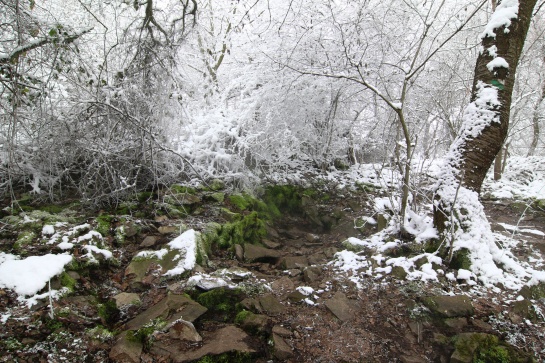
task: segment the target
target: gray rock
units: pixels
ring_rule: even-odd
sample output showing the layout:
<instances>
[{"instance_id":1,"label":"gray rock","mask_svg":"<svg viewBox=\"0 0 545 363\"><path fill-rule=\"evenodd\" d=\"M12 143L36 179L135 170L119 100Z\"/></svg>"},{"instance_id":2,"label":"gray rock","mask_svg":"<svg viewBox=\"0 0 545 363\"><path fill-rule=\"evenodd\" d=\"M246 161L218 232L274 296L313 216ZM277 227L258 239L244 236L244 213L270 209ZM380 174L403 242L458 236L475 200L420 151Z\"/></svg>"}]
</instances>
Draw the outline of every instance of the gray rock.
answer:
<instances>
[{"instance_id":1,"label":"gray rock","mask_svg":"<svg viewBox=\"0 0 545 363\"><path fill-rule=\"evenodd\" d=\"M280 335L273 333L273 345L274 343L273 353L275 357L276 358L280 360L285 360L291 358L293 355L293 351L292 349L285 341Z\"/></svg>"},{"instance_id":2,"label":"gray rock","mask_svg":"<svg viewBox=\"0 0 545 363\"><path fill-rule=\"evenodd\" d=\"M235 255L236 259L240 262L243 262L244 260L244 250L241 245L237 244L234 245L235 251Z\"/></svg>"},{"instance_id":3,"label":"gray rock","mask_svg":"<svg viewBox=\"0 0 545 363\"><path fill-rule=\"evenodd\" d=\"M301 269L308 266L308 261L306 257L304 256L290 256L282 259L280 263L281 268L285 270L297 269Z\"/></svg>"},{"instance_id":4,"label":"gray rock","mask_svg":"<svg viewBox=\"0 0 545 363\"><path fill-rule=\"evenodd\" d=\"M486 345L498 343L498 338L494 335L482 333L460 333L456 338L455 346L455 350L452 355L450 361L452 363L473 363L473 358L475 352L482 343L485 343Z\"/></svg>"},{"instance_id":5,"label":"gray rock","mask_svg":"<svg viewBox=\"0 0 545 363\"><path fill-rule=\"evenodd\" d=\"M191 322L180 319L172 323L168 329L168 334L170 338L178 340L182 340L194 342L201 342L202 338L195 328Z\"/></svg>"},{"instance_id":6,"label":"gray rock","mask_svg":"<svg viewBox=\"0 0 545 363\"><path fill-rule=\"evenodd\" d=\"M115 300L117 308L121 308L132 305L137 305L141 304L141 301L138 294L134 293L131 293L123 292L121 293L116 295L112 298Z\"/></svg>"},{"instance_id":7,"label":"gray rock","mask_svg":"<svg viewBox=\"0 0 545 363\"><path fill-rule=\"evenodd\" d=\"M346 322L354 319L355 314L350 301L346 296L346 295L338 291L333 297L325 302L326 307L341 321Z\"/></svg>"},{"instance_id":8,"label":"gray rock","mask_svg":"<svg viewBox=\"0 0 545 363\"><path fill-rule=\"evenodd\" d=\"M321 273L321 269L317 267L307 267L303 272L303 277L305 282L307 283L311 283L316 281L320 279Z\"/></svg>"},{"instance_id":9,"label":"gray rock","mask_svg":"<svg viewBox=\"0 0 545 363\"><path fill-rule=\"evenodd\" d=\"M126 324L127 329L137 330L154 319L160 317L171 323L183 317L184 320L191 322L195 321L199 317L207 311L207 309L198 303L183 295L169 294L162 300L137 316Z\"/></svg>"},{"instance_id":10,"label":"gray rock","mask_svg":"<svg viewBox=\"0 0 545 363\"><path fill-rule=\"evenodd\" d=\"M462 317L460 318L451 318L445 319L445 324L451 328L457 331L462 331L463 328L468 325L467 320L466 318Z\"/></svg>"},{"instance_id":11,"label":"gray rock","mask_svg":"<svg viewBox=\"0 0 545 363\"><path fill-rule=\"evenodd\" d=\"M255 314L251 312L248 312L240 323L240 326L246 331L251 333L260 332L264 332L267 327L269 319L267 316L260 314Z\"/></svg>"},{"instance_id":12,"label":"gray rock","mask_svg":"<svg viewBox=\"0 0 545 363\"><path fill-rule=\"evenodd\" d=\"M283 294L291 291L296 287L289 277L285 276L283 276L283 277L272 282L271 285L272 290L276 293Z\"/></svg>"},{"instance_id":13,"label":"gray rock","mask_svg":"<svg viewBox=\"0 0 545 363\"><path fill-rule=\"evenodd\" d=\"M250 244L244 244L244 256L246 261L253 262L265 262L273 260L274 261L281 257L281 255L279 251L274 250Z\"/></svg>"},{"instance_id":14,"label":"gray rock","mask_svg":"<svg viewBox=\"0 0 545 363\"><path fill-rule=\"evenodd\" d=\"M152 247L156 245L159 238L156 236L146 236L140 245L140 247L145 248Z\"/></svg>"},{"instance_id":15,"label":"gray rock","mask_svg":"<svg viewBox=\"0 0 545 363\"><path fill-rule=\"evenodd\" d=\"M181 227L177 226L165 225L167 226L160 226L158 229L159 233L163 235L173 234L175 233L179 233Z\"/></svg>"},{"instance_id":16,"label":"gray rock","mask_svg":"<svg viewBox=\"0 0 545 363\"><path fill-rule=\"evenodd\" d=\"M447 295L440 295L436 296L426 297L422 299L423 304L435 314L446 318L470 316L474 314L474 309L468 296L460 295L451 296Z\"/></svg>"},{"instance_id":17,"label":"gray rock","mask_svg":"<svg viewBox=\"0 0 545 363\"><path fill-rule=\"evenodd\" d=\"M276 298L276 297L271 294L267 294L258 298L259 303L263 312L271 316L278 315L284 313L286 309Z\"/></svg>"},{"instance_id":18,"label":"gray rock","mask_svg":"<svg viewBox=\"0 0 545 363\"><path fill-rule=\"evenodd\" d=\"M278 249L282 246L280 243L271 241L271 240L266 239L261 242L265 245L264 246L270 249Z\"/></svg>"},{"instance_id":19,"label":"gray rock","mask_svg":"<svg viewBox=\"0 0 545 363\"><path fill-rule=\"evenodd\" d=\"M157 341L151 348L151 354L158 357L164 357L166 361L169 359L173 362L179 363L196 361L207 355L217 355L229 352L250 353L256 353L255 349L251 347L251 338L242 329L229 325L216 331L209 336L204 337L205 344L201 348L189 350L183 345L177 344L173 344L169 341Z\"/></svg>"},{"instance_id":20,"label":"gray rock","mask_svg":"<svg viewBox=\"0 0 545 363\"><path fill-rule=\"evenodd\" d=\"M327 258L325 254L321 252L317 253L316 253L308 257L308 261L310 265L315 265L322 264L326 262L327 262Z\"/></svg>"},{"instance_id":21,"label":"gray rock","mask_svg":"<svg viewBox=\"0 0 545 363\"><path fill-rule=\"evenodd\" d=\"M113 362L132 363L140 363L140 356L142 353L143 347L142 343L127 338L127 332L123 332L117 337L116 342L111 350L110 349L109 357Z\"/></svg>"},{"instance_id":22,"label":"gray rock","mask_svg":"<svg viewBox=\"0 0 545 363\"><path fill-rule=\"evenodd\" d=\"M384 229L388 226L388 220L384 214L379 213L377 217L377 230L380 231Z\"/></svg>"},{"instance_id":23,"label":"gray rock","mask_svg":"<svg viewBox=\"0 0 545 363\"><path fill-rule=\"evenodd\" d=\"M292 332L284 327L279 325L275 325L274 327L273 325L272 331L273 333L278 335L282 337L290 337L292 334Z\"/></svg>"},{"instance_id":24,"label":"gray rock","mask_svg":"<svg viewBox=\"0 0 545 363\"><path fill-rule=\"evenodd\" d=\"M338 251L338 249L334 247L329 247L323 250L323 251L327 258L330 259L334 257L334 256Z\"/></svg>"}]
</instances>

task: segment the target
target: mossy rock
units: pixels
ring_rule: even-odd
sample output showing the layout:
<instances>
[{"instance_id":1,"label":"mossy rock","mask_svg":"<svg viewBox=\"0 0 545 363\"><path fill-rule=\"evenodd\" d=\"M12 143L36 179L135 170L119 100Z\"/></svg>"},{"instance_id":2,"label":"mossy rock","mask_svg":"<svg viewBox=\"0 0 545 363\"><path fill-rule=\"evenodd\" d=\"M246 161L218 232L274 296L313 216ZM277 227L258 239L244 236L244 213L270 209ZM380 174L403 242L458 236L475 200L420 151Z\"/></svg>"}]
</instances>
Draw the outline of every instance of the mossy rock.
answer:
<instances>
[{"instance_id":1,"label":"mossy rock","mask_svg":"<svg viewBox=\"0 0 545 363\"><path fill-rule=\"evenodd\" d=\"M455 337L455 350L451 357L451 362L456 363L521 363L533 360L525 354L516 350L515 348L502 341L495 335L482 333L462 333Z\"/></svg>"},{"instance_id":2,"label":"mossy rock","mask_svg":"<svg viewBox=\"0 0 545 363\"><path fill-rule=\"evenodd\" d=\"M37 234L33 231L23 231L18 234L17 241L13 244L13 249L19 252L27 246L32 244L36 239L37 238Z\"/></svg>"},{"instance_id":3,"label":"mossy rock","mask_svg":"<svg viewBox=\"0 0 545 363\"><path fill-rule=\"evenodd\" d=\"M545 298L545 282L540 282L540 283L530 286L523 286L519 292L519 296L520 295L527 299L532 299L536 300Z\"/></svg>"},{"instance_id":4,"label":"mossy rock","mask_svg":"<svg viewBox=\"0 0 545 363\"><path fill-rule=\"evenodd\" d=\"M240 303L247 295L240 289L218 288L202 293L196 297L196 301L203 306L209 309L216 320L225 321L233 321L237 313L240 309Z\"/></svg>"},{"instance_id":5,"label":"mossy rock","mask_svg":"<svg viewBox=\"0 0 545 363\"><path fill-rule=\"evenodd\" d=\"M255 314L247 310L241 310L236 316L234 322L238 325L244 330L248 333L253 335L262 333L266 332L268 321L268 317L264 315L259 314Z\"/></svg>"},{"instance_id":6,"label":"mossy rock","mask_svg":"<svg viewBox=\"0 0 545 363\"><path fill-rule=\"evenodd\" d=\"M62 286L68 289L69 292L71 293L75 291L77 284L77 280L72 277L65 271L60 275L59 279Z\"/></svg>"},{"instance_id":7,"label":"mossy rock","mask_svg":"<svg viewBox=\"0 0 545 363\"><path fill-rule=\"evenodd\" d=\"M209 186L210 190L214 191L218 191L224 189L225 187L225 183L222 181L218 179L213 179L209 184Z\"/></svg>"},{"instance_id":8,"label":"mossy rock","mask_svg":"<svg viewBox=\"0 0 545 363\"><path fill-rule=\"evenodd\" d=\"M170 186L170 190L172 193L179 194L192 194L192 195L196 194L196 190L195 188L177 184L175 184Z\"/></svg>"},{"instance_id":9,"label":"mossy rock","mask_svg":"<svg viewBox=\"0 0 545 363\"><path fill-rule=\"evenodd\" d=\"M471 266L471 251L466 248L461 248L461 249L454 251L451 262L449 266L450 268L457 269L461 269L470 270Z\"/></svg>"},{"instance_id":10,"label":"mossy rock","mask_svg":"<svg viewBox=\"0 0 545 363\"><path fill-rule=\"evenodd\" d=\"M95 229L98 232L103 236L107 236L110 235L110 234L112 223L115 217L111 215L107 214L102 214L98 216L97 216L95 221L97 225Z\"/></svg>"},{"instance_id":11,"label":"mossy rock","mask_svg":"<svg viewBox=\"0 0 545 363\"><path fill-rule=\"evenodd\" d=\"M215 244L221 248L229 248L237 244L243 245L244 243L259 244L263 238L267 236L267 231L265 222L259 216L257 212L252 212L245 216L239 221L228 223L222 226L218 234L218 238Z\"/></svg>"}]
</instances>

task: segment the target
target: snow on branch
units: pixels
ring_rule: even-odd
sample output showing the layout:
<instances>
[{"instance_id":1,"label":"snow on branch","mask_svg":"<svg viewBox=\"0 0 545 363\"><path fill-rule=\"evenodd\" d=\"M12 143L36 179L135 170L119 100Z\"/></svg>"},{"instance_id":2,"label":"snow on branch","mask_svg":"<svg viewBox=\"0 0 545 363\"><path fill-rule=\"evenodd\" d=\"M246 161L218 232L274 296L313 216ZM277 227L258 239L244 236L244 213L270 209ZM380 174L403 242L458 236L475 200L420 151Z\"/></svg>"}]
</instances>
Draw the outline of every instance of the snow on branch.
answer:
<instances>
[{"instance_id":1,"label":"snow on branch","mask_svg":"<svg viewBox=\"0 0 545 363\"><path fill-rule=\"evenodd\" d=\"M62 36L55 35L51 36L47 36L44 38L34 40L26 44L19 46L14 49L8 54L2 54L0 57L0 64L14 63L23 54L32 50L43 46L47 44L53 44L60 41L61 44L70 44L83 35L91 31L92 27L79 32L72 35Z\"/></svg>"},{"instance_id":2,"label":"snow on branch","mask_svg":"<svg viewBox=\"0 0 545 363\"><path fill-rule=\"evenodd\" d=\"M486 26L484 31L481 33L480 38L483 39L487 37L495 38L496 36L495 30L504 27L504 32L507 33L509 32L509 27L512 21L518 17L519 5L519 0L503 0L497 7Z\"/></svg>"}]
</instances>

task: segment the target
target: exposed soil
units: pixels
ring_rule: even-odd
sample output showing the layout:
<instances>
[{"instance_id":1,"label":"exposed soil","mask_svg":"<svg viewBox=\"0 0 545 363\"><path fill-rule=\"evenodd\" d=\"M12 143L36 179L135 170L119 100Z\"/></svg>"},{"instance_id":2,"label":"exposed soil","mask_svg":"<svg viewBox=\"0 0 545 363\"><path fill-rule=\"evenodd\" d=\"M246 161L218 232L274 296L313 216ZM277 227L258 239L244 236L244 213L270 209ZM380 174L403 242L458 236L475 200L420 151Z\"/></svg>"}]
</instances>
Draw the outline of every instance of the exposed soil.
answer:
<instances>
[{"instance_id":1,"label":"exposed soil","mask_svg":"<svg viewBox=\"0 0 545 363\"><path fill-rule=\"evenodd\" d=\"M272 295L283 307L282 311L265 310L266 322L261 333L249 338L249 346L256 351L250 359L257 362L283 361L290 362L449 362L455 349L454 338L461 333L476 332L496 335L529 356L533 355L539 361L545 361L544 316L537 314L533 320L514 308L516 293L473 289L466 285L444 280L432 283L408 281L389 276L379 278L371 277L357 285L346 275L339 274L329 262L334 252L343 248L341 244L349 235L361 237L375 232L374 228L353 229L353 219L372 213L365 210L366 194L358 194L329 201L321 210L325 214L343 210L343 217L329 230L325 231L306 217L286 215L271 226L264 245L280 253L281 257L259 262L236 259L232 252L218 251L201 271L211 273L221 268L240 267L252 272L256 281L272 286ZM133 237L131 242L116 250L119 265L103 264L78 277L77 289L72 294L53 303L58 317L50 320L47 302L39 303L30 310L17 304L16 294L8 290L0 290L0 311L11 314L0 329L0 362L109 362L115 338L93 333L98 325L116 333L123 331L127 322L164 298L169 291L193 293L184 290L182 281L166 280L157 275L150 276L144 287L136 288L129 283L124 270L146 236L157 235L156 249L170 240L170 236L157 234L157 227L173 221L142 221L142 225L150 226ZM520 211L509 201L499 202L485 201L484 205L494 230L503 233L498 222L545 231L545 214L529 212L520 220ZM447 294L470 295L474 313L448 318L436 316L424 307L423 297ZM193 323L203 338L201 343L182 343L190 350L205 345L216 330L234 323L210 310ZM137 293L142 302L111 314L106 317L97 311L121 291ZM536 253L544 253L545 239L537 234L524 233L515 251L520 259ZM184 220L185 224L197 229L207 221L217 219L217 214L206 210ZM170 362L172 357L157 354L147 346L139 358L141 362ZM299 285L314 288L312 303L293 295ZM287 345L283 356L270 346L271 340L280 336ZM308 263L295 263L291 268L286 268L286 258L305 257ZM530 301L537 312L545 311L544 299ZM332 312L331 304L337 304L346 316L341 318ZM280 327L287 329L282 336L271 332ZM316 265L310 276L307 265ZM9 245L9 240L4 239L3 246Z\"/></svg>"}]
</instances>

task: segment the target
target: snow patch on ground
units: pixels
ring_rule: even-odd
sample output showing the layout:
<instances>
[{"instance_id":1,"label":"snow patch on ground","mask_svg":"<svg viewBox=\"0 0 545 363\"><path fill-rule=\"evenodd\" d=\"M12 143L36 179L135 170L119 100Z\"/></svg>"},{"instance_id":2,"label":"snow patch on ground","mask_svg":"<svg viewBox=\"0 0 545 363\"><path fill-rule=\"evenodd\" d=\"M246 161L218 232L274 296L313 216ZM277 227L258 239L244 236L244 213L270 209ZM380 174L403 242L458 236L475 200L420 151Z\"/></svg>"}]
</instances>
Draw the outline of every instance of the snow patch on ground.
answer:
<instances>
[{"instance_id":1,"label":"snow patch on ground","mask_svg":"<svg viewBox=\"0 0 545 363\"><path fill-rule=\"evenodd\" d=\"M42 256L33 256L21 259L17 256L0 253L0 287L14 290L18 295L25 296L35 295L36 293L44 288L50 279L60 274L64 271L64 266L72 261L72 256L64 254L57 255L53 254L49 254Z\"/></svg>"},{"instance_id":2,"label":"snow patch on ground","mask_svg":"<svg viewBox=\"0 0 545 363\"><path fill-rule=\"evenodd\" d=\"M195 231L192 228L179 236L172 241L167 244L172 249L179 250L182 255L179 255L180 260L175 268L170 270L165 273L166 276L171 276L178 275L191 270L195 267L196 261L197 236Z\"/></svg>"}]
</instances>

